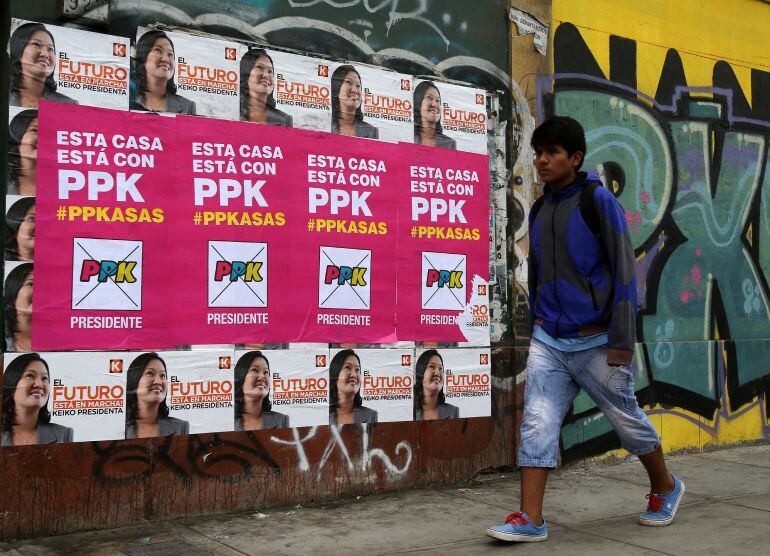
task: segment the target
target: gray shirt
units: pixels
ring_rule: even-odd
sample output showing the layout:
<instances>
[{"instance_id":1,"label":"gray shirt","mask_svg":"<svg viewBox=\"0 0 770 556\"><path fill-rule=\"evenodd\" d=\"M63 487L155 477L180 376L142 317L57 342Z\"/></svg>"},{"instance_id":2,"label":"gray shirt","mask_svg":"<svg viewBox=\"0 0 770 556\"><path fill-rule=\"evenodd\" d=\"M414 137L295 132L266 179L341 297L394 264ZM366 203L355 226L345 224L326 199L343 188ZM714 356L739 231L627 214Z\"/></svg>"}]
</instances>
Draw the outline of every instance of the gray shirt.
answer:
<instances>
[{"instance_id":1,"label":"gray shirt","mask_svg":"<svg viewBox=\"0 0 770 556\"><path fill-rule=\"evenodd\" d=\"M288 114L276 108L268 106L266 111L267 117L267 123L270 125L286 127L293 127L293 118Z\"/></svg>"},{"instance_id":2,"label":"gray shirt","mask_svg":"<svg viewBox=\"0 0 770 556\"><path fill-rule=\"evenodd\" d=\"M455 140L447 136L442 133L437 133L434 138L436 148L448 150L457 150L457 145ZM415 131L414 142L417 144L422 144L422 139L421 135L419 131Z\"/></svg>"},{"instance_id":3,"label":"gray shirt","mask_svg":"<svg viewBox=\"0 0 770 556\"><path fill-rule=\"evenodd\" d=\"M459 418L459 407L444 402L438 405L438 420L450 419L454 419ZM423 420L423 415L422 409L420 406L416 411L416 420Z\"/></svg>"},{"instance_id":4,"label":"gray shirt","mask_svg":"<svg viewBox=\"0 0 770 556\"><path fill-rule=\"evenodd\" d=\"M353 422L357 424L364 423L377 424L378 420L378 411L362 406L353 408ZM336 412L330 412L330 425L337 425L337 419Z\"/></svg>"},{"instance_id":5,"label":"gray shirt","mask_svg":"<svg viewBox=\"0 0 770 556\"><path fill-rule=\"evenodd\" d=\"M163 112L189 115L196 115L196 103L175 93L166 93L166 110ZM143 96L138 95L135 101L130 104L130 108L133 110L153 111L145 107L143 103L144 101Z\"/></svg>"},{"instance_id":6,"label":"gray shirt","mask_svg":"<svg viewBox=\"0 0 770 556\"><path fill-rule=\"evenodd\" d=\"M37 434L37 444L69 443L73 441L73 430L74 429L53 423L43 423L38 425ZM13 446L11 432L3 431L0 435L0 446Z\"/></svg>"},{"instance_id":7,"label":"gray shirt","mask_svg":"<svg viewBox=\"0 0 770 556\"><path fill-rule=\"evenodd\" d=\"M44 88L42 97L44 100L58 102L68 104L79 104L76 100L55 91L52 91L47 88ZM20 106L19 96L18 91L11 91L9 95L9 106Z\"/></svg>"},{"instance_id":8,"label":"gray shirt","mask_svg":"<svg viewBox=\"0 0 770 556\"><path fill-rule=\"evenodd\" d=\"M189 423L186 421L172 417L162 417L158 419L158 436L186 435L189 434ZM131 439L136 438L135 424L127 424L125 430L125 439Z\"/></svg>"},{"instance_id":9,"label":"gray shirt","mask_svg":"<svg viewBox=\"0 0 770 556\"><path fill-rule=\"evenodd\" d=\"M362 120L355 119L355 136L361 138L374 139L378 139L379 131L376 127ZM339 134L339 124L337 120L333 120L331 131L335 134Z\"/></svg>"},{"instance_id":10,"label":"gray shirt","mask_svg":"<svg viewBox=\"0 0 770 556\"><path fill-rule=\"evenodd\" d=\"M278 412L270 411L263 411L262 415L263 429L270 429L289 428L289 417L286 415ZM243 421L241 417L236 417L234 421L234 431L243 431Z\"/></svg>"}]
</instances>

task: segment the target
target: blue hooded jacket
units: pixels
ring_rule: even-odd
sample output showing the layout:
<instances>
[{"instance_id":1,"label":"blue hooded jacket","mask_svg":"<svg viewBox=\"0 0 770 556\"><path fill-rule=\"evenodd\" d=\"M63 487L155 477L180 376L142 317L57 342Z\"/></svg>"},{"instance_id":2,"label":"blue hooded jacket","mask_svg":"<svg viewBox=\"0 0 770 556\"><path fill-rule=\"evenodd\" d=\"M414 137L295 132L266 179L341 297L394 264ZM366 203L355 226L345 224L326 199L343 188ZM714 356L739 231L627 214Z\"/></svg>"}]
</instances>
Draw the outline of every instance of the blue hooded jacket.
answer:
<instances>
[{"instance_id":1,"label":"blue hooded jacket","mask_svg":"<svg viewBox=\"0 0 770 556\"><path fill-rule=\"evenodd\" d=\"M580 172L575 182L557 192L550 192L546 186L543 202L533 219L530 211L530 247L528 263L530 303L533 320L549 335L555 338L578 338L608 332L608 364L627 365L632 359L636 334L635 327L637 296L634 254L623 209L610 191L602 186L594 188L594 201L601 231L599 238L589 229L580 212L580 194L584 187L598 179Z\"/></svg>"}]
</instances>

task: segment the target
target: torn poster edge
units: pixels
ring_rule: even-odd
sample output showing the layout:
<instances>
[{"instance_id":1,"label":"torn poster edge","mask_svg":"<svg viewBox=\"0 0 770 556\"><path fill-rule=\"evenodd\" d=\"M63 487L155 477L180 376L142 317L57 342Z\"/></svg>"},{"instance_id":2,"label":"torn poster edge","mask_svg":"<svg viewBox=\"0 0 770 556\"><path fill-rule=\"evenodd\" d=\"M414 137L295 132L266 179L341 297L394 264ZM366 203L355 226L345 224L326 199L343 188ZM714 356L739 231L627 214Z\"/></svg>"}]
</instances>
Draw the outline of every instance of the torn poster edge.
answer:
<instances>
[{"instance_id":1,"label":"torn poster edge","mask_svg":"<svg viewBox=\"0 0 770 556\"><path fill-rule=\"evenodd\" d=\"M544 56L546 55L549 29L550 26L545 24L535 17L528 13L511 6L509 13L510 20L516 24L520 35L534 34L534 46L539 53Z\"/></svg>"}]
</instances>

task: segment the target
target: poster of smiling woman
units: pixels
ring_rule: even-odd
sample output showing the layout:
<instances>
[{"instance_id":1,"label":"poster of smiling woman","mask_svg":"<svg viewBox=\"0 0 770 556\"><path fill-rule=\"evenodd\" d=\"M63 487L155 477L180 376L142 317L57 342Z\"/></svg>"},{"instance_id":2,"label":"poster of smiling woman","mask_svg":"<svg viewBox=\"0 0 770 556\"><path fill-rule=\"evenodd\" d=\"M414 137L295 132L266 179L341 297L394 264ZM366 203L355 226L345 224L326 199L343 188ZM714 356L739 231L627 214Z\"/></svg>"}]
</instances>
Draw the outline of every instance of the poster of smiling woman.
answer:
<instances>
[{"instance_id":1,"label":"poster of smiling woman","mask_svg":"<svg viewBox=\"0 0 770 556\"><path fill-rule=\"evenodd\" d=\"M32 445L119 439L123 438L126 407L125 352L66 353L62 352L32 352L21 354L5 354L4 358L2 422L0 426L0 443L4 446Z\"/></svg>"},{"instance_id":2,"label":"poster of smiling woman","mask_svg":"<svg viewBox=\"0 0 770 556\"><path fill-rule=\"evenodd\" d=\"M67 104L79 104L126 110L129 103L129 40L126 38L22 20L12 19L8 52L10 62L9 105L36 110L41 99Z\"/></svg>"},{"instance_id":3,"label":"poster of smiling woman","mask_svg":"<svg viewBox=\"0 0 770 556\"><path fill-rule=\"evenodd\" d=\"M455 150L483 154L487 154L487 133L486 92L482 89L436 81L413 79L414 126L414 143L449 150Z\"/></svg>"},{"instance_id":4,"label":"poster of smiling woman","mask_svg":"<svg viewBox=\"0 0 770 556\"><path fill-rule=\"evenodd\" d=\"M213 117L224 119L238 119L239 109L239 63L242 44L157 28L148 29L140 27L137 32L131 99L131 110L162 112Z\"/></svg>"},{"instance_id":5,"label":"poster of smiling woman","mask_svg":"<svg viewBox=\"0 0 770 556\"><path fill-rule=\"evenodd\" d=\"M362 64L346 63L333 64L330 73L331 111L331 123L329 131L335 134L393 142L413 142L413 102L411 89L412 81L411 76Z\"/></svg>"}]
</instances>

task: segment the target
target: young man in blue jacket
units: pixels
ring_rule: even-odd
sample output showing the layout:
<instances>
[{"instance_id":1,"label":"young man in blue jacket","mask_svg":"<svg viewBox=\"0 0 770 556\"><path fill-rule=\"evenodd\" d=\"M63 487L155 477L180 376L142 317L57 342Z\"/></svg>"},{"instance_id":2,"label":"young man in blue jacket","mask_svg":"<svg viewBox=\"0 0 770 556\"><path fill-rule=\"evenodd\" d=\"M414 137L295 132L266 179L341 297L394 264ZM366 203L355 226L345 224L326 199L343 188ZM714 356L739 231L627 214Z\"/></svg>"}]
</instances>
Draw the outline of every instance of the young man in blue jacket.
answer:
<instances>
[{"instance_id":1,"label":"young man in blue jacket","mask_svg":"<svg viewBox=\"0 0 770 556\"><path fill-rule=\"evenodd\" d=\"M535 164L544 186L544 194L530 210L529 290L531 311L534 321L526 372L525 396L518 460L521 471L521 510L508 516L504 524L487 528L488 536L505 541L529 542L546 541L549 533L541 512L548 472L557 465L560 429L565 416L580 389L584 389L615 428L623 448L639 457L651 481L647 510L638 517L641 525L660 526L671 524L685 489L682 481L668 473L658 434L635 398L633 376L629 367L634 353L637 296L634 253L623 209L610 191L580 169L586 153L585 135L578 121L567 117L551 117L534 131L531 143L536 153Z\"/></svg>"}]
</instances>

